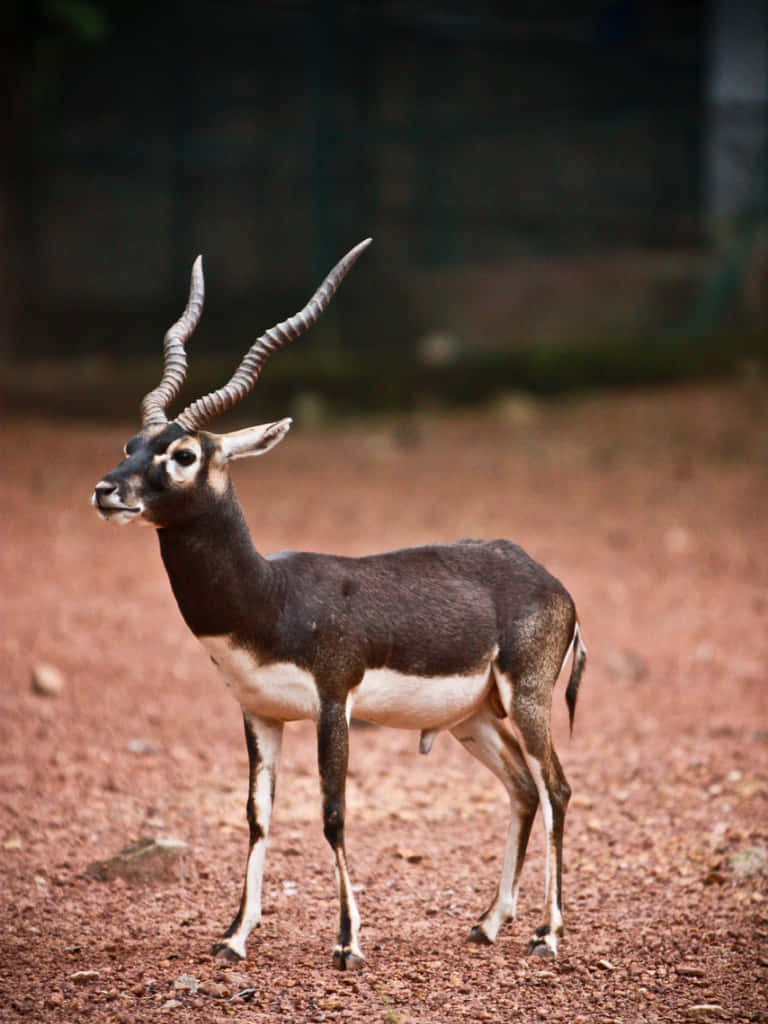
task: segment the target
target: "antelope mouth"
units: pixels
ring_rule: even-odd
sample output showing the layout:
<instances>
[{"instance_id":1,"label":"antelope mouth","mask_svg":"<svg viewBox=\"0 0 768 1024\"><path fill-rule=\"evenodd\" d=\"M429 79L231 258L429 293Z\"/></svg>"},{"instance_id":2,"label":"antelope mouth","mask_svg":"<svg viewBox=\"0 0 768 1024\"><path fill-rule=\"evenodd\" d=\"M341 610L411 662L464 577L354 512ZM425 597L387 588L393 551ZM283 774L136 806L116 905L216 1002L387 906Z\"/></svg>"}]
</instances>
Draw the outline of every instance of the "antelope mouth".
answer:
<instances>
[{"instance_id":1,"label":"antelope mouth","mask_svg":"<svg viewBox=\"0 0 768 1024\"><path fill-rule=\"evenodd\" d=\"M142 506L132 506L103 503L96 492L91 499L91 503L101 517L106 520L115 520L119 522L126 522L137 516L143 511Z\"/></svg>"},{"instance_id":2,"label":"antelope mouth","mask_svg":"<svg viewBox=\"0 0 768 1024\"><path fill-rule=\"evenodd\" d=\"M142 511L140 507L106 507L96 504L96 508L101 518L108 522L123 525L128 523L139 517Z\"/></svg>"},{"instance_id":3,"label":"antelope mouth","mask_svg":"<svg viewBox=\"0 0 768 1024\"><path fill-rule=\"evenodd\" d=\"M119 514L123 513L132 514L137 514L141 511L141 507L119 506L103 506L97 503L96 507L101 514L107 516L114 514Z\"/></svg>"}]
</instances>

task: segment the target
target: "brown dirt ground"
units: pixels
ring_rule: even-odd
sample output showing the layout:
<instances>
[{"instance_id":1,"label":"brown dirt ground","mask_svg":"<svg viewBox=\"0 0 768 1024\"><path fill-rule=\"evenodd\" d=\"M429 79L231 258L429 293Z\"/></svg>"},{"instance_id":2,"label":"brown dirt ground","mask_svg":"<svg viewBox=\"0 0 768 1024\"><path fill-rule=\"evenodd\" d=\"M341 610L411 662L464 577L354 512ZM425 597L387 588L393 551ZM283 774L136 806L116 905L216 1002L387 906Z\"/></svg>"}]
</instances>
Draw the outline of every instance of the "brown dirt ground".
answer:
<instances>
[{"instance_id":1,"label":"brown dirt ground","mask_svg":"<svg viewBox=\"0 0 768 1024\"><path fill-rule=\"evenodd\" d=\"M336 924L334 881L320 823L312 725L288 727L266 871L264 925L252 937L246 963L223 968L209 955L210 943L236 910L246 847L246 758L238 709L178 616L151 530L110 528L87 507L92 484L115 463L131 430L17 420L2 427L3 600L0 777L0 1019L52 1021L369 1021L414 1022L768 1020L768 876L738 877L728 855L747 847L768 847L768 544L768 417L765 394L753 382L552 403L510 402L494 410L298 430L269 458L236 465L235 482L261 550L292 546L354 554L457 536L510 536L557 574L576 598L590 654L571 741L561 682L553 711L555 740L574 792L566 827L566 934L556 962L523 957L525 941L538 920L543 884L541 827L537 824L523 878L519 917L489 949L463 944L470 925L494 894L508 817L502 786L443 734L428 757L419 757L416 733L355 729L349 787L348 848L362 914L366 967L358 974L337 974L329 965ZM136 886L90 880L85 868L141 835L179 836L193 846L184 870L172 881ZM29 673L40 661L57 665L67 682L58 699L32 693ZM185 973L201 982L197 995L173 989Z\"/></svg>"}]
</instances>

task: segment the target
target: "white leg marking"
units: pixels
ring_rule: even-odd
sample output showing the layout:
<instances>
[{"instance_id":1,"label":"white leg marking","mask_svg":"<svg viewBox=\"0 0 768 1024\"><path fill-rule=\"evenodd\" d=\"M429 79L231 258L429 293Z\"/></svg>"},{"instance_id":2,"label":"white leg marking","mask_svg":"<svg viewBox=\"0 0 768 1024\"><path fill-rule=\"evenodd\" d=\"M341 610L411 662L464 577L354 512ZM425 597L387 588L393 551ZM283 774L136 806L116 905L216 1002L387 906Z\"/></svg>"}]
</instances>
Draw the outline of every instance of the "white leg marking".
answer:
<instances>
[{"instance_id":1,"label":"white leg marking","mask_svg":"<svg viewBox=\"0 0 768 1024\"><path fill-rule=\"evenodd\" d=\"M545 830L545 913L551 931L542 940L555 954L557 949L557 935L563 924L562 916L558 905L556 853L553 838L553 813L550 799L539 760L527 753L523 747L527 764L536 785L541 805Z\"/></svg>"},{"instance_id":2,"label":"white leg marking","mask_svg":"<svg viewBox=\"0 0 768 1024\"><path fill-rule=\"evenodd\" d=\"M505 786L510 800L511 816L507 834L502 873L494 903L478 926L490 942L494 942L501 926L507 921L515 917L519 890L519 842L523 809L520 804L515 782L515 773L526 767L519 755L515 757L514 748L505 739L504 728L493 713L484 710L454 729L452 733L472 754L495 774Z\"/></svg>"},{"instance_id":3,"label":"white leg marking","mask_svg":"<svg viewBox=\"0 0 768 1024\"><path fill-rule=\"evenodd\" d=\"M258 745L259 759L253 781L253 811L261 833L249 852L246 869L240 919L237 930L223 942L241 957L245 958L247 937L254 927L260 924L262 887L267 840L270 824L274 786L279 764L282 733L282 724L262 721L254 717L249 718Z\"/></svg>"},{"instance_id":4,"label":"white leg marking","mask_svg":"<svg viewBox=\"0 0 768 1024\"><path fill-rule=\"evenodd\" d=\"M338 953L348 952L361 960L365 959L359 945L359 934L361 926L361 919L354 895L344 852L342 849L337 849L334 866L337 884L338 897L341 905L347 905L350 921L350 937L348 949L343 952L340 946L335 947Z\"/></svg>"}]
</instances>

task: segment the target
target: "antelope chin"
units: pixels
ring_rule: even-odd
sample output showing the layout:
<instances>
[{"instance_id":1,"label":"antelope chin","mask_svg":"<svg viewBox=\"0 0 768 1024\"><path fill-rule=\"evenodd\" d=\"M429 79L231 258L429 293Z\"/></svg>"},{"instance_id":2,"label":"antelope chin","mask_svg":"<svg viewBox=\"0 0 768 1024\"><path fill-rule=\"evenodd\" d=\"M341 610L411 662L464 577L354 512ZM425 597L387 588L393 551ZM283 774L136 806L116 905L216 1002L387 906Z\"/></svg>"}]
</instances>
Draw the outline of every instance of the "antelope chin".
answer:
<instances>
[{"instance_id":1,"label":"antelope chin","mask_svg":"<svg viewBox=\"0 0 768 1024\"><path fill-rule=\"evenodd\" d=\"M104 505L99 502L95 492L91 499L91 503L97 511L100 517L106 521L119 525L125 525L134 521L142 515L143 511L143 506L114 506Z\"/></svg>"},{"instance_id":2,"label":"antelope chin","mask_svg":"<svg viewBox=\"0 0 768 1024\"><path fill-rule=\"evenodd\" d=\"M118 509L112 510L99 508L98 511L101 518L108 522L118 525L125 525L135 521L141 514L141 509Z\"/></svg>"}]
</instances>

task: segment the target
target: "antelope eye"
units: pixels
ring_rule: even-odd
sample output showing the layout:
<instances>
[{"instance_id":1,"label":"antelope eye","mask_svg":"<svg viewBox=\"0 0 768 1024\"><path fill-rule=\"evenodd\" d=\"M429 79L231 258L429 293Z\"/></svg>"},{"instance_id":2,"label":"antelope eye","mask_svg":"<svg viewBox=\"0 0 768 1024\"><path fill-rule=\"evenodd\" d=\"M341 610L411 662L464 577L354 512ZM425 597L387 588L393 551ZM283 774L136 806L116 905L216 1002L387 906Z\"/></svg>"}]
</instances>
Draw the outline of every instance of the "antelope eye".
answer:
<instances>
[{"instance_id":1,"label":"antelope eye","mask_svg":"<svg viewBox=\"0 0 768 1024\"><path fill-rule=\"evenodd\" d=\"M195 462L197 457L194 451L187 449L180 449L173 453L173 460L182 466L189 466Z\"/></svg>"}]
</instances>

